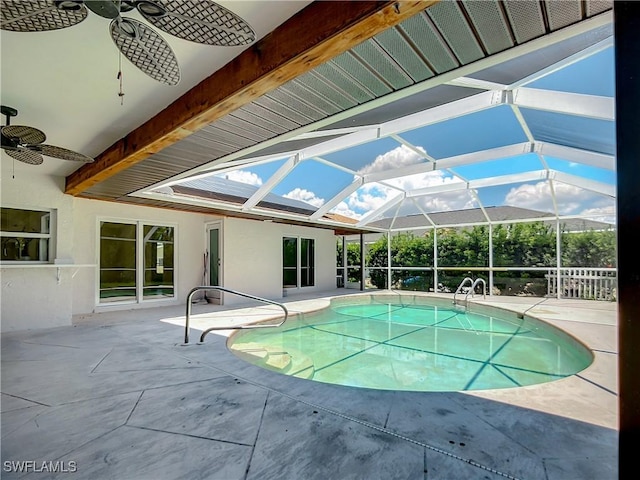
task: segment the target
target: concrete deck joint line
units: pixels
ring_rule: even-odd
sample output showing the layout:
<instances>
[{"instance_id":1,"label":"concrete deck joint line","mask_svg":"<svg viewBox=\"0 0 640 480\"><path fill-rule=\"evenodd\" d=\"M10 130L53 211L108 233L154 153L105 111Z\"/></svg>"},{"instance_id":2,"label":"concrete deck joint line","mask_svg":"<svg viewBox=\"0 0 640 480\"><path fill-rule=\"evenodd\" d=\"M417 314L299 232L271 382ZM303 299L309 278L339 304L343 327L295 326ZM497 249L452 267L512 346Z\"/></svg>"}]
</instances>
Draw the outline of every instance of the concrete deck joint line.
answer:
<instances>
[{"instance_id":1,"label":"concrete deck joint line","mask_svg":"<svg viewBox=\"0 0 640 480\"><path fill-rule=\"evenodd\" d=\"M144 390L143 390L138 397L127 418L124 423L124 425L127 425L130 419L139 403L144 393Z\"/></svg>"},{"instance_id":2,"label":"concrete deck joint line","mask_svg":"<svg viewBox=\"0 0 640 480\"><path fill-rule=\"evenodd\" d=\"M0 392L4 395L33 403L37 405L48 407L49 407L53 406L51 405L33 400L23 397L17 395L13 395L5 392ZM31 408L29 407L24 407L27 408Z\"/></svg>"},{"instance_id":3,"label":"concrete deck joint line","mask_svg":"<svg viewBox=\"0 0 640 480\"><path fill-rule=\"evenodd\" d=\"M250 444L217 438L212 438L204 436L191 434L182 432L177 432L169 430L155 428L137 425L122 425L129 428L130 428L154 432L158 432L173 435L181 436L203 440L215 442L246 447L250 447L253 445Z\"/></svg>"},{"instance_id":4,"label":"concrete deck joint line","mask_svg":"<svg viewBox=\"0 0 640 480\"><path fill-rule=\"evenodd\" d=\"M250 470L251 464L257 443L263 423L265 413L271 392L267 391L261 414L259 421L258 426L249 457L247 464L246 471L245 469L244 479L246 480Z\"/></svg>"},{"instance_id":5,"label":"concrete deck joint line","mask_svg":"<svg viewBox=\"0 0 640 480\"><path fill-rule=\"evenodd\" d=\"M106 358L113 352L113 347L108 353L104 355L104 356L95 366L91 371L92 372L89 372L93 374Z\"/></svg>"},{"instance_id":6,"label":"concrete deck joint line","mask_svg":"<svg viewBox=\"0 0 640 480\"><path fill-rule=\"evenodd\" d=\"M520 480L518 478L483 465L471 459L467 459L430 445L397 433L387 429L332 410L300 399L297 399L286 394L281 394L294 400L312 407L361 425L408 442L421 446L426 450L430 450L435 452L466 463L473 466L507 478L511 480Z\"/></svg>"},{"instance_id":7,"label":"concrete deck joint line","mask_svg":"<svg viewBox=\"0 0 640 480\"><path fill-rule=\"evenodd\" d=\"M587 378L586 378L578 373L576 376L577 377L584 381L589 383L602 390L617 397L617 393L616 392L601 385Z\"/></svg>"}]
</instances>

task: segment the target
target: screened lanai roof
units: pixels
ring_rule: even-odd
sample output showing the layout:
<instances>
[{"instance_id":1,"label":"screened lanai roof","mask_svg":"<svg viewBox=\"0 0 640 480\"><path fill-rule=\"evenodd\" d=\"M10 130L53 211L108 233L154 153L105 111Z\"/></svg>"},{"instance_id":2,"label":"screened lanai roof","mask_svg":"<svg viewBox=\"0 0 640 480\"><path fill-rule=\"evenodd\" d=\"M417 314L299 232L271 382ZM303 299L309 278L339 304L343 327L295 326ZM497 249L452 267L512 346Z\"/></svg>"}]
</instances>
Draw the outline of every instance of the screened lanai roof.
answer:
<instances>
[{"instance_id":1,"label":"screened lanai roof","mask_svg":"<svg viewBox=\"0 0 640 480\"><path fill-rule=\"evenodd\" d=\"M307 74L304 80L294 80L258 105L275 111L278 105L309 119L321 107L334 113L308 124L306 128L290 130L283 115L272 120L283 125L254 127L265 129L282 127L282 133L260 142L248 141L246 147L134 194L159 200L212 205L239 212L274 215L272 206L280 204L287 217L329 226L342 216L354 219L362 230L402 229L406 218L432 226L438 225L443 212L470 210L487 224L505 220L495 213L509 206L523 218L585 219L615 224L615 162L614 59L611 2L537 2L445 1ZM259 138L259 132L228 128L230 136ZM253 186L248 191L232 182ZM227 195L234 188L243 195ZM179 193L189 187L188 197Z\"/></svg>"}]
</instances>

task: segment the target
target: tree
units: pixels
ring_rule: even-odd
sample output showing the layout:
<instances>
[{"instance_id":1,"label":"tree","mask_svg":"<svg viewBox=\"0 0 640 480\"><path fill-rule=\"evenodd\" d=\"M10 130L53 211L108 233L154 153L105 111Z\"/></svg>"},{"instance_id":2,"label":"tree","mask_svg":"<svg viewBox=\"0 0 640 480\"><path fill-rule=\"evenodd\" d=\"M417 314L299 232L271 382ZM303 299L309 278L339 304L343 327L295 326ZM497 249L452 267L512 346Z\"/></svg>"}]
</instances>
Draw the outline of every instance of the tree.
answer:
<instances>
[{"instance_id":1,"label":"tree","mask_svg":"<svg viewBox=\"0 0 640 480\"><path fill-rule=\"evenodd\" d=\"M347 265L344 267L348 267L347 270L348 281L355 282L359 282L361 278L360 257L360 247L359 243L347 243ZM336 243L337 267L343 267L343 250L341 241Z\"/></svg>"},{"instance_id":2,"label":"tree","mask_svg":"<svg viewBox=\"0 0 640 480\"><path fill-rule=\"evenodd\" d=\"M493 226L493 266L514 267L552 267L556 265L556 236L554 227L540 221L500 225ZM433 229L424 234L400 233L392 236L390 249L392 272L391 287L429 290L433 281L430 273L413 270L400 270L399 267L424 267L426 271L433 268L433 254L434 240ZM456 267L484 267L489 265L489 228L485 225L468 228L438 228L438 252L439 266ZM562 238L562 262L564 266L581 267L610 267L615 265L616 255L616 235L614 230L596 231L591 230L575 233L563 233ZM387 234L369 246L366 259L367 266L371 267L370 276L372 284L378 288L387 288L387 271L388 263ZM545 271L507 271L496 273L496 278L502 279L516 291L520 291L523 284L531 288L544 280ZM350 280L358 281L360 273L360 244L350 243L347 248L348 265L356 267L349 271ZM449 288L455 289L466 274L458 272L441 272L439 278ZM338 249L340 257L342 248L339 243Z\"/></svg>"},{"instance_id":3,"label":"tree","mask_svg":"<svg viewBox=\"0 0 640 480\"><path fill-rule=\"evenodd\" d=\"M613 267L616 265L616 233L612 230L597 231L593 230L582 231L584 232L563 233L562 238L562 262L564 266L579 267L590 267L594 268Z\"/></svg>"}]
</instances>

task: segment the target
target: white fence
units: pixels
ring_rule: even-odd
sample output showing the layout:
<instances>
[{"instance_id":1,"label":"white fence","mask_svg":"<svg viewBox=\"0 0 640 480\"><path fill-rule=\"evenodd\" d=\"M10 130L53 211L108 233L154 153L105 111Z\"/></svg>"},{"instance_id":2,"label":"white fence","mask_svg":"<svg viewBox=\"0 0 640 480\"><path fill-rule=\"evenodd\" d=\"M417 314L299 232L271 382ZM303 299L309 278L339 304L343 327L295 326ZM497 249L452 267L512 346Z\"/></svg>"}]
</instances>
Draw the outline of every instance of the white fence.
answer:
<instances>
[{"instance_id":1,"label":"white fence","mask_svg":"<svg viewBox=\"0 0 640 480\"><path fill-rule=\"evenodd\" d=\"M560 296L563 298L575 298L612 301L616 299L617 276L615 268L560 268L560 279L557 278L557 270L550 270L546 276L547 280L547 295L555 297L558 295L558 288L560 288Z\"/></svg>"}]
</instances>

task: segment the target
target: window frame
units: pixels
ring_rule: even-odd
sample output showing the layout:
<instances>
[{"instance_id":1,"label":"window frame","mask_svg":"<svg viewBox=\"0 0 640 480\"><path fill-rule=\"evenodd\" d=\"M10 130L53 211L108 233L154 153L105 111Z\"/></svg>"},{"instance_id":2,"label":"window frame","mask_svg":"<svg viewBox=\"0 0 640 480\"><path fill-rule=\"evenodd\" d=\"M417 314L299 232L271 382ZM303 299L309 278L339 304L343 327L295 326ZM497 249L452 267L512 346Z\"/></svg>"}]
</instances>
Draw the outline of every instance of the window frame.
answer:
<instances>
[{"instance_id":1,"label":"window frame","mask_svg":"<svg viewBox=\"0 0 640 480\"><path fill-rule=\"evenodd\" d=\"M96 272L95 305L99 307L105 307L123 305L131 305L162 302L172 302L176 300L178 287L177 269L178 249L177 243L178 235L178 225L174 223L149 220L136 220L108 217L101 217L97 219L96 248ZM111 223L135 226L135 239L127 239L135 243L135 288L135 295L127 298L111 301L101 298L101 273L103 269L101 261L101 228L104 223ZM173 229L173 263L171 269L173 276L173 281L172 285L173 295L145 296L145 274L147 270L145 263L145 247L146 243L144 232L145 227L165 227ZM170 268L164 265L165 270Z\"/></svg>"},{"instance_id":2,"label":"window frame","mask_svg":"<svg viewBox=\"0 0 640 480\"><path fill-rule=\"evenodd\" d=\"M296 290L316 287L317 279L317 274L316 270L317 262L316 245L317 239L309 236L297 235L282 235L281 250L282 254L281 261L281 281L283 290ZM287 240L295 240L296 254L295 267L289 266L285 266L284 249L284 242ZM303 266L303 241L310 242L312 254L310 264ZM285 285L285 271L295 269L296 275L296 285ZM306 277L309 277L308 272L311 272L311 284L303 285L303 271L307 271Z\"/></svg>"},{"instance_id":3,"label":"window frame","mask_svg":"<svg viewBox=\"0 0 640 480\"><path fill-rule=\"evenodd\" d=\"M0 242L4 250L5 242L8 242L12 239L16 239L17 243L21 239L34 239L47 240L46 253L46 259L44 260L2 259L0 263L10 265L45 265L54 263L56 248L56 239L57 211L53 208L25 208L21 206L6 205L2 205L1 210L16 210L24 212L35 212L48 214L48 232L43 233L25 232L20 232L8 230L0 230ZM24 246L19 249L24 249Z\"/></svg>"}]
</instances>

